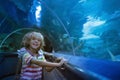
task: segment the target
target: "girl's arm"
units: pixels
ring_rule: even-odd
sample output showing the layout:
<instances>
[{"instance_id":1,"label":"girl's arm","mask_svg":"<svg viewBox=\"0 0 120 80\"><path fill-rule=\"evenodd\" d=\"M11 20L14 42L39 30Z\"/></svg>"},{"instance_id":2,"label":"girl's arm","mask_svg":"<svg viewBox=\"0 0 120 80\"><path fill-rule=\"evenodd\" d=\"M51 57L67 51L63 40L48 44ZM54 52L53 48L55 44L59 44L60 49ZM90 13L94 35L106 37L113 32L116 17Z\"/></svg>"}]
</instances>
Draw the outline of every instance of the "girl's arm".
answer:
<instances>
[{"instance_id":1,"label":"girl's arm","mask_svg":"<svg viewBox=\"0 0 120 80\"><path fill-rule=\"evenodd\" d=\"M65 61L64 60L63 58L59 63L54 63L56 62L52 63L54 62L43 61L39 61L35 59L31 59L31 64L35 64L43 67L58 67L62 66Z\"/></svg>"},{"instance_id":2,"label":"girl's arm","mask_svg":"<svg viewBox=\"0 0 120 80\"><path fill-rule=\"evenodd\" d=\"M52 57L55 56L51 53L45 52L44 50L44 55L47 56Z\"/></svg>"},{"instance_id":3,"label":"girl's arm","mask_svg":"<svg viewBox=\"0 0 120 80\"><path fill-rule=\"evenodd\" d=\"M45 69L47 72L51 72L55 67L45 67Z\"/></svg>"}]
</instances>

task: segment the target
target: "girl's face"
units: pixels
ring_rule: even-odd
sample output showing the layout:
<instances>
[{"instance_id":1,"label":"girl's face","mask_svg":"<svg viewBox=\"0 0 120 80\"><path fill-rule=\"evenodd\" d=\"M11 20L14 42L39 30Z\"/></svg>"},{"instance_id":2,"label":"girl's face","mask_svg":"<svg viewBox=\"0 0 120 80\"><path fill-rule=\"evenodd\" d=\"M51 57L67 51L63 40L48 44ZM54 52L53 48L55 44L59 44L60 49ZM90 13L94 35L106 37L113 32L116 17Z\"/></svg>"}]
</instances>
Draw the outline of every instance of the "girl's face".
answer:
<instances>
[{"instance_id":1,"label":"girl's face","mask_svg":"<svg viewBox=\"0 0 120 80\"><path fill-rule=\"evenodd\" d=\"M32 39L30 41L30 48L37 50L40 48L41 43L41 39L36 37L32 37Z\"/></svg>"}]
</instances>

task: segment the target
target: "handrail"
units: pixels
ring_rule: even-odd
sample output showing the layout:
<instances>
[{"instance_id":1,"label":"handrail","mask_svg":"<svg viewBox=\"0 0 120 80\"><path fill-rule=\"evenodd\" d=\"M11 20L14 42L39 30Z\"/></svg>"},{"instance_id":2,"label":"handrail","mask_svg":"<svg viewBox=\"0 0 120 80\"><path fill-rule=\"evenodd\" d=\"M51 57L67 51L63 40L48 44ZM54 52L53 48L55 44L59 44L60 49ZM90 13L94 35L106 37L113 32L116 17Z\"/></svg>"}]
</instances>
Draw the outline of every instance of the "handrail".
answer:
<instances>
[{"instance_id":1,"label":"handrail","mask_svg":"<svg viewBox=\"0 0 120 80\"><path fill-rule=\"evenodd\" d=\"M82 79L83 80L89 80L90 77L91 79L92 80L96 79L101 80L101 79L104 80L102 79L107 80L112 80L110 79L115 80L120 80L120 67L119 69L120 65L120 62L118 61L113 61L98 59L88 58L79 56L75 56L59 53L60 54L56 53L53 55L56 55L58 57L63 56L63 57L68 59L69 60L68 63L70 64L67 64L65 69L68 69L68 71L69 76L67 77L71 77L70 76L70 72L69 71L71 71L71 73L75 73L76 75L72 74L71 75L75 75L73 76L76 77L77 74L78 76L79 78L81 75ZM65 71L63 73L65 76ZM76 79L74 80L78 80L80 79Z\"/></svg>"},{"instance_id":2,"label":"handrail","mask_svg":"<svg viewBox=\"0 0 120 80\"><path fill-rule=\"evenodd\" d=\"M70 63L66 63L64 64L60 67L57 68L66 79L67 80L102 80L100 79L108 80L106 77L99 75L96 73L86 70L80 68L75 66ZM55 61L57 58L57 56L52 57L48 58L49 61Z\"/></svg>"}]
</instances>

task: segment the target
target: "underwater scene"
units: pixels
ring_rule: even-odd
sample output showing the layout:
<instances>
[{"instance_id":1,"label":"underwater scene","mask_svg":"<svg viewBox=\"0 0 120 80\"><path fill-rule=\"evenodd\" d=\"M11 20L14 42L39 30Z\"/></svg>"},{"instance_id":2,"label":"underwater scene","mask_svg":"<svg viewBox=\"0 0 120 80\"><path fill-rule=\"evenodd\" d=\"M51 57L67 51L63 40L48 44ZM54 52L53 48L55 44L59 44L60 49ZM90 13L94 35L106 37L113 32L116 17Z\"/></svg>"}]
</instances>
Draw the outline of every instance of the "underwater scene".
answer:
<instances>
[{"instance_id":1,"label":"underwater scene","mask_svg":"<svg viewBox=\"0 0 120 80\"><path fill-rule=\"evenodd\" d=\"M120 68L120 33L120 0L0 0L0 54L17 52L17 50L21 48L21 43L23 36L27 33L33 31L37 31L42 33L40 34L43 34L45 42L44 51L52 53L56 56L61 56L67 59L69 64L78 71L72 72L70 73L77 73L80 71L84 78L80 78L78 77L73 79L73 77L71 78L61 79L63 78L51 79L52 80L120 80ZM2 73L3 70L2 65L0 68L0 75L3 75L3 76L0 76L1 80L2 79L4 75ZM0 55L0 65L1 65L3 60L2 59ZM70 75L63 74L61 75L68 76ZM10 78L8 79L3 79L6 80L10 80ZM60 71L61 73L63 72L64 74L64 71ZM85 77L87 73L87 77L85 79ZM100 68L95 68L97 66ZM113 69L112 71L109 69ZM44 78L44 80L48 80L46 79ZM74 74L69 74L72 75Z\"/></svg>"}]
</instances>

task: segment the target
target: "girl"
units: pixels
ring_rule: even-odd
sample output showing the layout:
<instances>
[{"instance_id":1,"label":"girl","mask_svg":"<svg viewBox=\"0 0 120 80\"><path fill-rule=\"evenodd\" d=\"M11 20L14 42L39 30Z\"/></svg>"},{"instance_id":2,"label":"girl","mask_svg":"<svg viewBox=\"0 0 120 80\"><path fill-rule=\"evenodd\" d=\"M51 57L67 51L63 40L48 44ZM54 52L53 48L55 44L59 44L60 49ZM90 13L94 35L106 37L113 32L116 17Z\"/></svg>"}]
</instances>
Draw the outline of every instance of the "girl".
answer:
<instances>
[{"instance_id":1,"label":"girl","mask_svg":"<svg viewBox=\"0 0 120 80\"><path fill-rule=\"evenodd\" d=\"M59 67L65 62L64 59L60 59L62 60L58 63L54 63L46 61L44 55L43 56L43 51L41 50L45 44L44 41L44 39L41 33L37 32L29 32L31 33L27 33L23 38L22 43L24 47L18 51L22 54L23 54L22 59L22 66L21 75L20 79L23 80L41 80L42 76L42 67Z\"/></svg>"}]
</instances>

